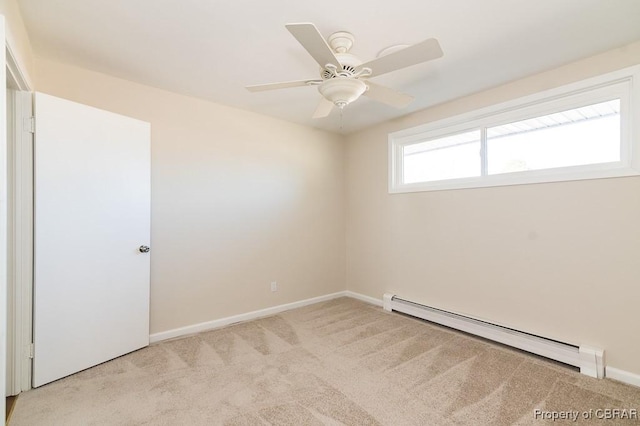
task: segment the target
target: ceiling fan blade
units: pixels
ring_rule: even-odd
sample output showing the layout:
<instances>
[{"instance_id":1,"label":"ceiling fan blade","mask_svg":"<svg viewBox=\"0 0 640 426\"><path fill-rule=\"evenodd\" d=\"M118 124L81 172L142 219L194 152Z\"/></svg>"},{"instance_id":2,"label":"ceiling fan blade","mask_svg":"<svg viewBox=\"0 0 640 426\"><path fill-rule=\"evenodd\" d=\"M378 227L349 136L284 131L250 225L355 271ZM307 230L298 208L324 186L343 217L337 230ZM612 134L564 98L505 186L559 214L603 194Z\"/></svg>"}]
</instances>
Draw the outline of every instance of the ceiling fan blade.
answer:
<instances>
[{"instance_id":1,"label":"ceiling fan blade","mask_svg":"<svg viewBox=\"0 0 640 426\"><path fill-rule=\"evenodd\" d=\"M365 81L368 87L368 90L364 92L364 95L374 100L398 108L403 108L409 105L414 99L412 96L396 91L390 88L373 83L369 81Z\"/></svg>"},{"instance_id":2,"label":"ceiling fan blade","mask_svg":"<svg viewBox=\"0 0 640 426\"><path fill-rule=\"evenodd\" d=\"M310 80L303 80L283 82L263 84L257 85L246 86L246 89L252 92L255 92L271 90L287 88L319 84L323 81L321 80L308 79Z\"/></svg>"},{"instance_id":3,"label":"ceiling fan blade","mask_svg":"<svg viewBox=\"0 0 640 426\"><path fill-rule=\"evenodd\" d=\"M378 76L393 71L442 57L443 53L438 41L432 38L389 54L372 60L357 67L357 72L363 68L370 68L372 71L372 76Z\"/></svg>"},{"instance_id":4,"label":"ceiling fan blade","mask_svg":"<svg viewBox=\"0 0 640 426\"><path fill-rule=\"evenodd\" d=\"M328 64L332 64L340 68L341 65L330 47L314 24L310 23L294 23L285 25L290 32L323 69Z\"/></svg>"},{"instance_id":5,"label":"ceiling fan blade","mask_svg":"<svg viewBox=\"0 0 640 426\"><path fill-rule=\"evenodd\" d=\"M316 119L317 118L322 118L328 116L332 110L334 106L334 104L330 101L323 97L321 97L321 99L312 117L312 118Z\"/></svg>"}]
</instances>

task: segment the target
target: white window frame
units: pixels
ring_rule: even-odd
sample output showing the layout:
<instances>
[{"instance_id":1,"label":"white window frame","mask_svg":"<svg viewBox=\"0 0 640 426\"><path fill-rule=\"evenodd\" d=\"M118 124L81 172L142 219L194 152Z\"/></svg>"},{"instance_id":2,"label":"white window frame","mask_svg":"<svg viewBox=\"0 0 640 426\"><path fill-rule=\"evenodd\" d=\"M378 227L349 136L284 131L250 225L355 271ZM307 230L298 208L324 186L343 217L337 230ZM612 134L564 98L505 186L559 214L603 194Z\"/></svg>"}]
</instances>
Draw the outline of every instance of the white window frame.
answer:
<instances>
[{"instance_id":1,"label":"white window frame","mask_svg":"<svg viewBox=\"0 0 640 426\"><path fill-rule=\"evenodd\" d=\"M639 65L506 102L434 122L403 130L389 134L389 193L399 193L512 185L630 176L640 176L640 69ZM562 111L620 98L621 144L621 161L604 163L487 175L486 128ZM403 180L403 146L409 145L481 128L481 159L482 175L477 177L461 178L405 184Z\"/></svg>"}]
</instances>

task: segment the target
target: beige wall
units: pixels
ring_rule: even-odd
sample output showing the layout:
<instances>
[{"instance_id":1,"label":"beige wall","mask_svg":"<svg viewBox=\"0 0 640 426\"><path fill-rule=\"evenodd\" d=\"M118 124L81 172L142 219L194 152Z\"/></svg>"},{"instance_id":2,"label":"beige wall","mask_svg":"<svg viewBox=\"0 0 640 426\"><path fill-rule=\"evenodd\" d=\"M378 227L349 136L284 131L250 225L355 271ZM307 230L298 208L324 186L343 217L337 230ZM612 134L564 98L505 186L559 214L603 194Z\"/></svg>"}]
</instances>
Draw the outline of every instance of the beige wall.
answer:
<instances>
[{"instance_id":1,"label":"beige wall","mask_svg":"<svg viewBox=\"0 0 640 426\"><path fill-rule=\"evenodd\" d=\"M605 348L608 365L640 374L640 257L640 177L389 195L387 191L387 139L388 133L628 66L640 63L640 42L626 47L442 105L351 135L347 142L347 289L379 298L387 291L429 305L477 317L560 340Z\"/></svg>"},{"instance_id":2,"label":"beige wall","mask_svg":"<svg viewBox=\"0 0 640 426\"><path fill-rule=\"evenodd\" d=\"M73 67L36 59L37 90L150 122L152 130L152 238L151 329L152 333L345 290L344 146L341 137L252 113L163 91ZM278 281L279 291L272 294L269 283Z\"/></svg>"},{"instance_id":3,"label":"beige wall","mask_svg":"<svg viewBox=\"0 0 640 426\"><path fill-rule=\"evenodd\" d=\"M33 58L32 51L28 35L26 31L20 10L16 0L0 0L0 14L5 15L6 35L6 41L18 65L21 69L24 78L29 85L33 87L32 77L33 73Z\"/></svg>"}]
</instances>

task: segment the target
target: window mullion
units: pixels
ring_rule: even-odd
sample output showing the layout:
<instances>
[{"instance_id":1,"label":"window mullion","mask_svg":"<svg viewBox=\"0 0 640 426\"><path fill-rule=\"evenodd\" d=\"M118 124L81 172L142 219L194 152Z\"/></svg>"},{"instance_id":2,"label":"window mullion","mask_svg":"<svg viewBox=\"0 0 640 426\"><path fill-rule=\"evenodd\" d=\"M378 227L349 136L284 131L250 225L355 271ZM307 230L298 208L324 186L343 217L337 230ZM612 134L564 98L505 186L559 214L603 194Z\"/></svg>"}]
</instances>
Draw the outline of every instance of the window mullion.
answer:
<instances>
[{"instance_id":1,"label":"window mullion","mask_svg":"<svg viewBox=\"0 0 640 426\"><path fill-rule=\"evenodd\" d=\"M486 127L480 127L480 137L481 135L480 146L481 172L481 176L487 176L488 172L488 157L487 146Z\"/></svg>"}]
</instances>

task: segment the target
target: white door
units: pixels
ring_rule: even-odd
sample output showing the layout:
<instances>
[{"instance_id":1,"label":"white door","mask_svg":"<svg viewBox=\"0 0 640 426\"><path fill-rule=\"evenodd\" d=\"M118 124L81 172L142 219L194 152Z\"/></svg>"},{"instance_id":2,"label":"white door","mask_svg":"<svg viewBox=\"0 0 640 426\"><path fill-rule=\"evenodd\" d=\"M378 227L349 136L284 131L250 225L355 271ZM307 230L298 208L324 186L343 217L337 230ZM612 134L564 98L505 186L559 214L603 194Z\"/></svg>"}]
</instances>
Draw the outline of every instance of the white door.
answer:
<instances>
[{"instance_id":1,"label":"white door","mask_svg":"<svg viewBox=\"0 0 640 426\"><path fill-rule=\"evenodd\" d=\"M148 345L149 341L149 301L150 257L141 246L150 246L150 125L144 122L40 93L35 93L35 139L34 330L33 386L37 387Z\"/></svg>"}]
</instances>

